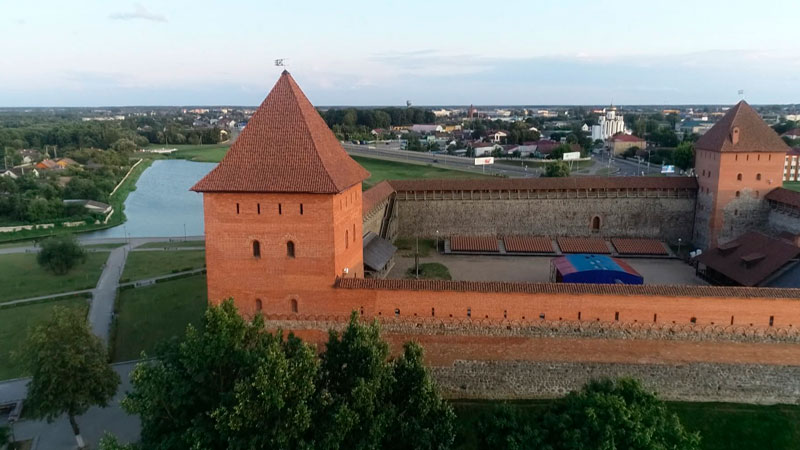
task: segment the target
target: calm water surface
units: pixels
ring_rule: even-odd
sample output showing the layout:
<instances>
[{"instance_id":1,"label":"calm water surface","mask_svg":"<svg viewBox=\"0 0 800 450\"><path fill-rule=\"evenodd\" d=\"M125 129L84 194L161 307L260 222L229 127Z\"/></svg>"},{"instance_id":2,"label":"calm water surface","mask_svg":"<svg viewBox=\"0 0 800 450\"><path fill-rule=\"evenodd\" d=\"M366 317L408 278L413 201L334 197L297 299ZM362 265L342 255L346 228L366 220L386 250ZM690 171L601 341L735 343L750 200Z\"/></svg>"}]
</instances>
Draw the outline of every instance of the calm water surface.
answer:
<instances>
[{"instance_id":1,"label":"calm water surface","mask_svg":"<svg viewBox=\"0 0 800 450\"><path fill-rule=\"evenodd\" d=\"M125 232L130 237L159 237L184 236L184 225L186 235L195 236L204 234L202 195L188 189L217 165L213 163L201 163L182 160L157 160L141 175L136 185L136 190L130 193L125 202L125 212L127 220L123 225L82 235L85 238L114 238L125 237Z\"/></svg>"}]
</instances>

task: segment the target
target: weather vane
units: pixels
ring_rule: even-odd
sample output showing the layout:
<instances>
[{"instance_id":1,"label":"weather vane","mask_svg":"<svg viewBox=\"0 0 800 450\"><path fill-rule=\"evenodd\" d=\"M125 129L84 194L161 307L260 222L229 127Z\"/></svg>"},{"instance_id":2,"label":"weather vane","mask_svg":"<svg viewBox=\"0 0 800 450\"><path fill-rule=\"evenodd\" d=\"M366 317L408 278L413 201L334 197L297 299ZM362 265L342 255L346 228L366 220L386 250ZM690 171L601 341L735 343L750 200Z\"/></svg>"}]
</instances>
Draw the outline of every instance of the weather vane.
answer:
<instances>
[{"instance_id":1,"label":"weather vane","mask_svg":"<svg viewBox=\"0 0 800 450\"><path fill-rule=\"evenodd\" d=\"M274 65L280 67L285 67L286 65L286 59L275 59L274 61Z\"/></svg>"}]
</instances>

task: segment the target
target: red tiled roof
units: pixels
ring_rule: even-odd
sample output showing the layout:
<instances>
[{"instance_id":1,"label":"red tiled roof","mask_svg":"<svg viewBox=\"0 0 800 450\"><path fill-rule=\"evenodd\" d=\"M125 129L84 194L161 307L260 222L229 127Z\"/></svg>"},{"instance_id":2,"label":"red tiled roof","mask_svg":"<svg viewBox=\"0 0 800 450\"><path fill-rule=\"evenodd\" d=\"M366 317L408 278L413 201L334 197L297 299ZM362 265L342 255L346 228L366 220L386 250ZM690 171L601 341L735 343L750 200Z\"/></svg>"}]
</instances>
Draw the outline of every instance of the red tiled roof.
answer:
<instances>
[{"instance_id":1,"label":"red tiled roof","mask_svg":"<svg viewBox=\"0 0 800 450\"><path fill-rule=\"evenodd\" d=\"M740 101L737 105L730 109L716 124L697 140L694 146L698 149L720 152L787 152L789 148L773 129L768 126L751 106L744 101ZM739 130L739 140L737 144L733 144L731 134L737 126Z\"/></svg>"},{"instance_id":2,"label":"red tiled roof","mask_svg":"<svg viewBox=\"0 0 800 450\"><path fill-rule=\"evenodd\" d=\"M202 192L257 192L322 193L329 194L341 192L368 177L368 172L348 156L334 135L288 72L284 71L267 97L257 110L219 165L195 185L192 190Z\"/></svg>"},{"instance_id":3,"label":"red tiled roof","mask_svg":"<svg viewBox=\"0 0 800 450\"><path fill-rule=\"evenodd\" d=\"M558 245L563 253L582 253L609 254L611 252L607 245L605 240L597 238L558 237L557 240Z\"/></svg>"},{"instance_id":4,"label":"red tiled roof","mask_svg":"<svg viewBox=\"0 0 800 450\"><path fill-rule=\"evenodd\" d=\"M551 239L544 237L520 236L505 236L503 240L506 251L512 253L516 252L533 253L555 253Z\"/></svg>"},{"instance_id":5,"label":"red tiled roof","mask_svg":"<svg viewBox=\"0 0 800 450\"><path fill-rule=\"evenodd\" d=\"M362 214L366 215L368 213L375 207L395 192L391 185L386 181L384 180L362 193Z\"/></svg>"},{"instance_id":6,"label":"red tiled roof","mask_svg":"<svg viewBox=\"0 0 800 450\"><path fill-rule=\"evenodd\" d=\"M800 208L800 192L794 191L780 187L772 190L766 194L765 198L768 200L773 201L797 208Z\"/></svg>"},{"instance_id":7,"label":"red tiled roof","mask_svg":"<svg viewBox=\"0 0 800 450\"><path fill-rule=\"evenodd\" d=\"M470 251L493 252L499 252L499 248L497 239L493 237L460 236L459 236L453 236L450 240L450 249L456 251Z\"/></svg>"},{"instance_id":8,"label":"red tiled roof","mask_svg":"<svg viewBox=\"0 0 800 450\"><path fill-rule=\"evenodd\" d=\"M792 288L771 288L704 286L658 285L587 284L507 282L391 279L337 278L334 287L347 289L422 291L446 291L469 292L503 293L541 294L593 295L627 295L684 297L757 298L781 298L800 299L800 289Z\"/></svg>"},{"instance_id":9,"label":"red tiled roof","mask_svg":"<svg viewBox=\"0 0 800 450\"><path fill-rule=\"evenodd\" d=\"M800 248L783 240L770 237L758 232L751 231L730 242L713 249L708 250L697 257L697 260L717 272L743 286L756 286L765 280L792 259L800 255Z\"/></svg>"},{"instance_id":10,"label":"red tiled roof","mask_svg":"<svg viewBox=\"0 0 800 450\"><path fill-rule=\"evenodd\" d=\"M638 255L666 255L668 254L662 242L652 239L635 239L613 238L611 240L613 245L619 254Z\"/></svg>"},{"instance_id":11,"label":"red tiled roof","mask_svg":"<svg viewBox=\"0 0 800 450\"><path fill-rule=\"evenodd\" d=\"M564 190L621 189L697 189L697 181L695 177L604 177L583 176L579 177L529 178L448 179L389 180L392 187L399 192L429 191L490 190Z\"/></svg>"},{"instance_id":12,"label":"red tiled roof","mask_svg":"<svg viewBox=\"0 0 800 450\"><path fill-rule=\"evenodd\" d=\"M620 133L618 134L612 138L612 141L627 142L644 142L644 139L641 138L633 135L623 134L625 133Z\"/></svg>"}]
</instances>

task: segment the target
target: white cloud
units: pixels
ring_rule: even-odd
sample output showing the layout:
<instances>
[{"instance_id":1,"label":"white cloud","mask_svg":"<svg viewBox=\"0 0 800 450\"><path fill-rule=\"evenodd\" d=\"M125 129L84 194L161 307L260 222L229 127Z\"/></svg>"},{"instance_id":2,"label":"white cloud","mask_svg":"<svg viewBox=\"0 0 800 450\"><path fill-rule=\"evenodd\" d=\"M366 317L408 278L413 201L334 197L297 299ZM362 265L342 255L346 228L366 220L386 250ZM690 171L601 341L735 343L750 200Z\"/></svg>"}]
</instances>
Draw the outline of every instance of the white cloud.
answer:
<instances>
[{"instance_id":1,"label":"white cloud","mask_svg":"<svg viewBox=\"0 0 800 450\"><path fill-rule=\"evenodd\" d=\"M113 13L109 15L109 18L116 20L145 20L157 22L167 22L167 18L162 15L153 13L147 10L144 6L139 3L135 3L133 11Z\"/></svg>"}]
</instances>

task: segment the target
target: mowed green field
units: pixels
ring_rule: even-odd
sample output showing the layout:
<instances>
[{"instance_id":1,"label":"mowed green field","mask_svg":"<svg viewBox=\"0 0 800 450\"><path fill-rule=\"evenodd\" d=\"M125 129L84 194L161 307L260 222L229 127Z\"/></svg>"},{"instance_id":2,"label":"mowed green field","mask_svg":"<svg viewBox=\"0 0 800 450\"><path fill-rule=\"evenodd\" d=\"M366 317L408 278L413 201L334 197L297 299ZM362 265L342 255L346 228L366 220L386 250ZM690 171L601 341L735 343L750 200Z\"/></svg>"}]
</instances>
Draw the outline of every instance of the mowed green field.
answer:
<instances>
[{"instance_id":1,"label":"mowed green field","mask_svg":"<svg viewBox=\"0 0 800 450\"><path fill-rule=\"evenodd\" d=\"M205 264L205 250L177 250L171 251L167 250L165 251L133 251L129 252L122 276L122 279L128 281L135 281L187 270L202 268Z\"/></svg>"},{"instance_id":2,"label":"mowed green field","mask_svg":"<svg viewBox=\"0 0 800 450\"><path fill-rule=\"evenodd\" d=\"M425 165L410 164L398 162L354 156L353 159L365 168L371 175L363 184L363 189L367 189L384 180L398 179L451 178L475 178L490 177L479 174L461 171L451 170Z\"/></svg>"},{"instance_id":3,"label":"mowed green field","mask_svg":"<svg viewBox=\"0 0 800 450\"><path fill-rule=\"evenodd\" d=\"M669 402L668 406L677 413L685 427L692 431L699 431L702 437L701 448L705 450L783 450L796 449L800 440L800 405L780 405L768 406L726 403L707 403ZM477 422L482 414L493 409L496 403L489 401L455 401L454 405L457 416L457 435L455 449L462 450L477 450ZM547 402L546 400L514 402L509 404L519 409L533 420L535 416Z\"/></svg>"},{"instance_id":4,"label":"mowed green field","mask_svg":"<svg viewBox=\"0 0 800 450\"><path fill-rule=\"evenodd\" d=\"M800 192L800 182L784 182L783 185L784 188L787 189Z\"/></svg>"},{"instance_id":5,"label":"mowed green field","mask_svg":"<svg viewBox=\"0 0 800 450\"><path fill-rule=\"evenodd\" d=\"M36 254L30 253L4 254L0 256L0 302L92 288L95 287L102 271L102 265L107 261L109 254L105 252L89 252L87 256L86 262L74 268L65 275L56 275L40 267L36 261Z\"/></svg>"},{"instance_id":6,"label":"mowed green field","mask_svg":"<svg viewBox=\"0 0 800 450\"><path fill-rule=\"evenodd\" d=\"M206 277L202 275L188 277L159 283L146 287L122 290L117 300L117 311L113 361L124 361L139 358L141 351L151 353L160 341L176 336L182 336L188 323L199 325L207 305Z\"/></svg>"},{"instance_id":7,"label":"mowed green field","mask_svg":"<svg viewBox=\"0 0 800 450\"><path fill-rule=\"evenodd\" d=\"M69 297L65 299L51 300L31 304L0 308L0 380L20 377L26 374L10 352L19 350L27 337L28 331L31 327L38 325L47 319L56 305L68 308L80 308L87 312L89 303L86 298Z\"/></svg>"},{"instance_id":8,"label":"mowed green field","mask_svg":"<svg viewBox=\"0 0 800 450\"><path fill-rule=\"evenodd\" d=\"M231 144L227 143L224 144L191 145L191 144L176 145L150 144L148 148L175 148L179 150L167 156L170 158L183 159L200 162L219 162L227 152Z\"/></svg>"}]
</instances>

